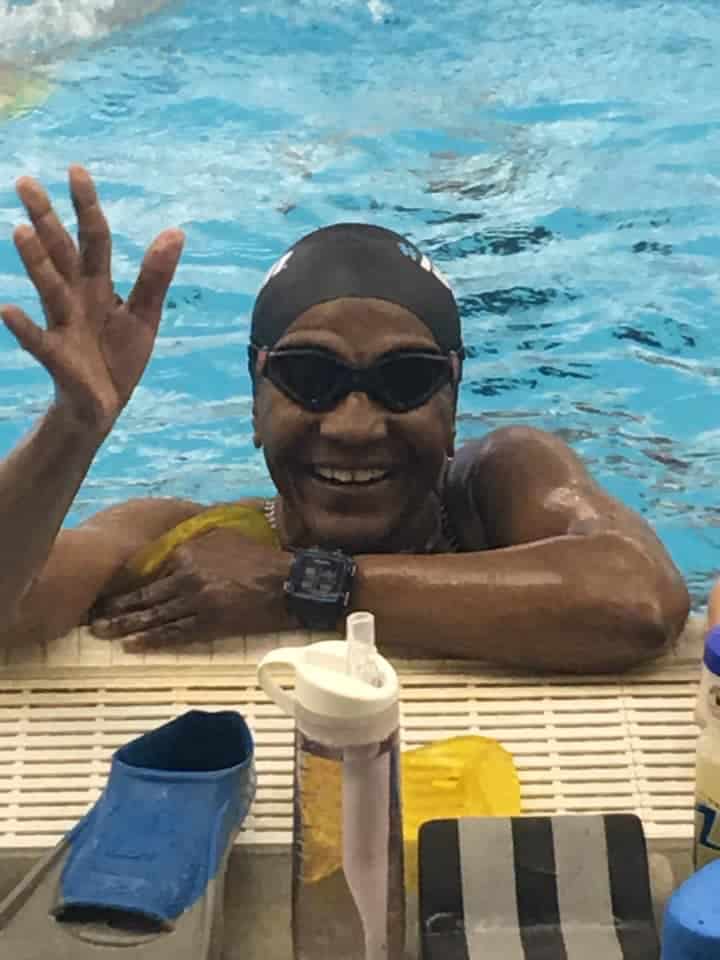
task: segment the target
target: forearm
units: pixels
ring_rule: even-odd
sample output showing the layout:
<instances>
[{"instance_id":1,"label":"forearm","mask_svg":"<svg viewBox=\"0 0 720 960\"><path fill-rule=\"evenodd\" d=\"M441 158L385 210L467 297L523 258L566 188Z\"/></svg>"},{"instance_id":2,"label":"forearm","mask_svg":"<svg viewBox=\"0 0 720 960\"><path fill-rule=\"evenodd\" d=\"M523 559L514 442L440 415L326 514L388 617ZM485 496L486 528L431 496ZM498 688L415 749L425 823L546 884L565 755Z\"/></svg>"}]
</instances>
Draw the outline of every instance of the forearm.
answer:
<instances>
[{"instance_id":1,"label":"forearm","mask_svg":"<svg viewBox=\"0 0 720 960\"><path fill-rule=\"evenodd\" d=\"M72 425L59 407L52 406L31 432L0 465L0 527L2 534L0 553L0 629L11 623L21 597L46 563L59 529L102 440Z\"/></svg>"},{"instance_id":2,"label":"forearm","mask_svg":"<svg viewBox=\"0 0 720 960\"><path fill-rule=\"evenodd\" d=\"M664 582L663 572L656 569L636 547L615 535L560 537L514 547L477 553L434 556L373 555L360 558L352 607L376 613L380 643L401 655L478 659L521 668L578 672L621 669L658 654L682 627L684 587ZM671 590L676 593L676 616L666 615L661 596Z\"/></svg>"}]
</instances>

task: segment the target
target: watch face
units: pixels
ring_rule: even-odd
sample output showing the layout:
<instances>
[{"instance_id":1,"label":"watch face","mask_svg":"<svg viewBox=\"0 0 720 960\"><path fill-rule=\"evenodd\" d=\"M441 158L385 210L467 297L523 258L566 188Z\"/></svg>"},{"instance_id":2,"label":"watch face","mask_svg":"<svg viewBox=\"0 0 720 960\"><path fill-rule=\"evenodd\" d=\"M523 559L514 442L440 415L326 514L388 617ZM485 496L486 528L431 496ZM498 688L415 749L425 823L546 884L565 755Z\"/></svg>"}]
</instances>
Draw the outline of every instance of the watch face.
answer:
<instances>
[{"instance_id":1,"label":"watch face","mask_svg":"<svg viewBox=\"0 0 720 960\"><path fill-rule=\"evenodd\" d=\"M306 556L301 567L298 587L301 593L328 596L342 592L342 582L344 570L344 564L337 559L329 559Z\"/></svg>"},{"instance_id":2,"label":"watch face","mask_svg":"<svg viewBox=\"0 0 720 960\"><path fill-rule=\"evenodd\" d=\"M294 614L303 626L309 629L335 629L340 615L347 609L353 577L356 569L355 560L339 551L326 551L317 547L296 551L284 589L290 612Z\"/></svg>"}]
</instances>

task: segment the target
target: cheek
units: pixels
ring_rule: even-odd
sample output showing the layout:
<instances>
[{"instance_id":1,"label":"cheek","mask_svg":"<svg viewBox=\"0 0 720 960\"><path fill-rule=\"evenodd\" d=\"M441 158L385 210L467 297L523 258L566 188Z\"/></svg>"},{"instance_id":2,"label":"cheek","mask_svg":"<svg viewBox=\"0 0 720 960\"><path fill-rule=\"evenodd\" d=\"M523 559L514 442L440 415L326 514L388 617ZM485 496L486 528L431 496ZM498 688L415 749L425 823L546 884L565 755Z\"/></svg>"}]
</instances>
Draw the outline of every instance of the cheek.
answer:
<instances>
[{"instance_id":1,"label":"cheek","mask_svg":"<svg viewBox=\"0 0 720 960\"><path fill-rule=\"evenodd\" d=\"M259 390L256 397L254 419L254 430L256 439L262 445L266 461L270 470L281 469L286 460L295 459L307 440L308 431L312 429L312 424L308 422L308 415L276 390L264 383Z\"/></svg>"},{"instance_id":2,"label":"cheek","mask_svg":"<svg viewBox=\"0 0 720 960\"><path fill-rule=\"evenodd\" d=\"M434 473L442 469L448 456L453 453L454 421L451 395L435 397L425 408L406 415L408 419L397 423L397 428L403 431L405 441L410 447L417 462L423 465L423 472Z\"/></svg>"}]
</instances>

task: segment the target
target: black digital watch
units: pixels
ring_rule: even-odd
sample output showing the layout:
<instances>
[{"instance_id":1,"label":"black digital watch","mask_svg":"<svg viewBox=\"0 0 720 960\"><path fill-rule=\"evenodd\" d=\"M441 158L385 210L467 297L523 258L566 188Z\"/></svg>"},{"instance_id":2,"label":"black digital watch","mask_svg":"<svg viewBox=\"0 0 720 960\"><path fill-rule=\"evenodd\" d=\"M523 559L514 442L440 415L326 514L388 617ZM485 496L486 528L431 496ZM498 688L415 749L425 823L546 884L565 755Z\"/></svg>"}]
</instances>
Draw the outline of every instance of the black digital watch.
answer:
<instances>
[{"instance_id":1,"label":"black digital watch","mask_svg":"<svg viewBox=\"0 0 720 960\"><path fill-rule=\"evenodd\" d=\"M353 559L339 550L327 550L314 547L295 551L288 578L284 584L284 592L288 611L297 618L303 628L315 630L334 630L340 618L348 609L352 584L357 567Z\"/></svg>"}]
</instances>

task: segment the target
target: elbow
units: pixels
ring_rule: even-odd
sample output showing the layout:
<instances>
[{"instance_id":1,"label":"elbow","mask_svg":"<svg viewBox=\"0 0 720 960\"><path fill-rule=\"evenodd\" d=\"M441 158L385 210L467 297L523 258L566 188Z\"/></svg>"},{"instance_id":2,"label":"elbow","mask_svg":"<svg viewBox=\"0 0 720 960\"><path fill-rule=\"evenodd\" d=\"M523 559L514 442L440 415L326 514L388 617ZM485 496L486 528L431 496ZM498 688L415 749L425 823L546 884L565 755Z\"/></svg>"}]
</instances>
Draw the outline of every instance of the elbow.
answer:
<instances>
[{"instance_id":1,"label":"elbow","mask_svg":"<svg viewBox=\"0 0 720 960\"><path fill-rule=\"evenodd\" d=\"M41 644L46 643L60 635L62 631L55 629L52 615L44 605L39 605L36 597L31 589L32 582L22 595L4 604L0 595L0 650L16 647L26 647L32 644Z\"/></svg>"},{"instance_id":2,"label":"elbow","mask_svg":"<svg viewBox=\"0 0 720 960\"><path fill-rule=\"evenodd\" d=\"M597 603L604 608L605 617L611 627L607 638L612 637L612 648L608 650L616 668L628 668L646 663L668 652L681 635L690 611L690 598L685 581L670 559L651 557L638 544L623 539L622 544L616 544L616 565L613 578L615 588L609 592L605 586L602 601L599 597Z\"/></svg>"},{"instance_id":3,"label":"elbow","mask_svg":"<svg viewBox=\"0 0 720 960\"><path fill-rule=\"evenodd\" d=\"M4 638L11 634L21 621L22 615L23 598L25 594L19 596L3 597L1 589L0 592L0 638Z\"/></svg>"},{"instance_id":4,"label":"elbow","mask_svg":"<svg viewBox=\"0 0 720 960\"><path fill-rule=\"evenodd\" d=\"M616 660L617 668L624 669L642 665L667 653L675 637L674 632L664 617L658 605L652 602L645 602L625 605L614 635L614 642L611 654Z\"/></svg>"}]
</instances>

